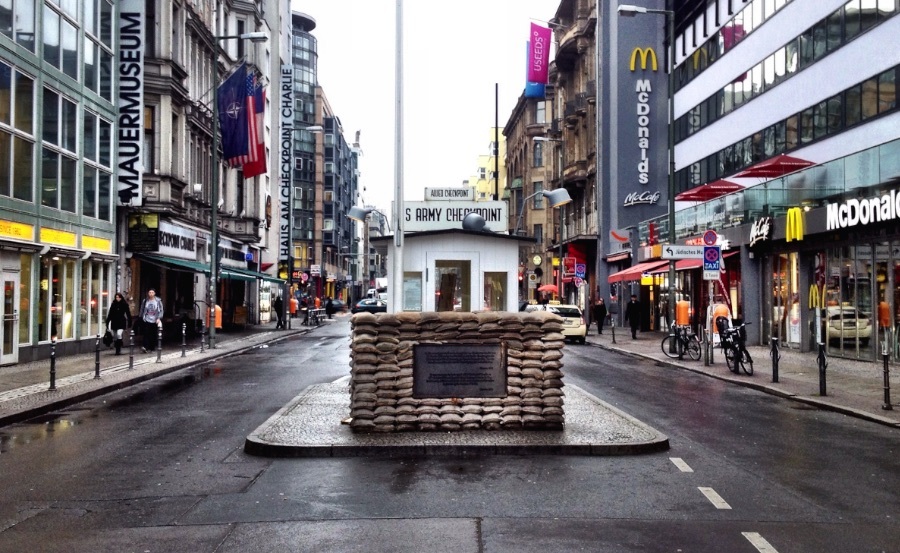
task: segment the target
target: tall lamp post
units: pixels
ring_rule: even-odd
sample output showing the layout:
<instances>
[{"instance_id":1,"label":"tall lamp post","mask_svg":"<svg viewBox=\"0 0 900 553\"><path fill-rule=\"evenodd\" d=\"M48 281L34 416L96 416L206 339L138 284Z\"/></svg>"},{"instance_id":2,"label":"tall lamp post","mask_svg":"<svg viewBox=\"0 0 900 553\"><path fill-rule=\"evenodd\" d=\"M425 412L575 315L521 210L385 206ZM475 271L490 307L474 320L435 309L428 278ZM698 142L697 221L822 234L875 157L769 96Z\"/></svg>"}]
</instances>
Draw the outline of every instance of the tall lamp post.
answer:
<instances>
[{"instance_id":1,"label":"tall lamp post","mask_svg":"<svg viewBox=\"0 0 900 553\"><path fill-rule=\"evenodd\" d=\"M524 198L518 214L516 228L513 235L518 236L518 231L520 226L525 204L531 198L541 194L548 200L551 208L561 208L562 205L573 202L568 192L565 188L558 188L553 190L542 190L534 193ZM559 247L559 253L560 265L558 273L557 286L557 293L560 295L562 283L562 242L560 234ZM562 209L559 209L560 217L560 225L562 225Z\"/></svg>"},{"instance_id":2,"label":"tall lamp post","mask_svg":"<svg viewBox=\"0 0 900 553\"><path fill-rule=\"evenodd\" d=\"M210 275L208 283L208 300L207 304L209 323L209 349L216 348L215 341L215 307L217 299L216 289L219 268L218 253L218 218L217 214L219 198L219 148L218 75L218 41L236 39L257 42L264 42L268 40L268 35L263 32L251 32L238 35L214 36L213 56L211 62L211 80L213 95L213 127L211 195L211 230L210 241L211 245L210 268Z\"/></svg>"},{"instance_id":3,"label":"tall lamp post","mask_svg":"<svg viewBox=\"0 0 900 553\"><path fill-rule=\"evenodd\" d=\"M620 5L617 9L618 15L626 17L633 17L639 14L651 14L664 15L667 21L668 43L668 61L667 65L668 73L668 126L667 143L669 163L668 174L668 240L670 244L674 244L676 239L675 226L675 187L674 94L675 14L674 10L654 9L631 5ZM675 321L675 260L670 260L669 267L669 276L668 321L670 325ZM670 340L672 351L675 351L676 341Z\"/></svg>"},{"instance_id":4,"label":"tall lamp post","mask_svg":"<svg viewBox=\"0 0 900 553\"><path fill-rule=\"evenodd\" d=\"M560 167L559 175L560 187L552 191L545 191L544 195L551 199L550 193L562 191L565 192L566 201L561 201L552 207L559 207L572 201L569 195L562 186L563 178L563 166L565 162L565 143L564 139L556 139L543 136L536 136L532 138L536 142L556 142L561 144ZM559 266L557 276L557 294L562 304L563 296L563 270L564 266L563 259L563 229L564 221L562 209L559 209L559 239L558 243L559 253Z\"/></svg>"}]
</instances>

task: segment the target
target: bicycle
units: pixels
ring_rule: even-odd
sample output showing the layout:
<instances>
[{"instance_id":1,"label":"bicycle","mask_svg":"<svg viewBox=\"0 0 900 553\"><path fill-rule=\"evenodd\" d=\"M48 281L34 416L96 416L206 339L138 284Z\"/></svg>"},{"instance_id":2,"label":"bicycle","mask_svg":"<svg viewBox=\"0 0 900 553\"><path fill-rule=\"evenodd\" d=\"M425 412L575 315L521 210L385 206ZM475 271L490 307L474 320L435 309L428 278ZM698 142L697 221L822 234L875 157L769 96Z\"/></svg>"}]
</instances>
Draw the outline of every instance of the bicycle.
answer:
<instances>
[{"instance_id":1,"label":"bicycle","mask_svg":"<svg viewBox=\"0 0 900 553\"><path fill-rule=\"evenodd\" d=\"M715 323L719 333L720 339L720 345L725 355L727 365L730 371L736 374L742 369L747 375L753 375L753 361L751 356L745 345L746 335L745 328L749 323L743 323L735 327L729 327L727 318L721 316L716 318Z\"/></svg>"},{"instance_id":2,"label":"bicycle","mask_svg":"<svg viewBox=\"0 0 900 553\"><path fill-rule=\"evenodd\" d=\"M682 358L686 354L695 361L700 359L702 352L700 338L694 333L689 331L689 327L685 326L679 327L673 324L669 335L663 338L661 345L664 354L672 358ZM676 339L675 352L671 351L671 340Z\"/></svg>"}]
</instances>

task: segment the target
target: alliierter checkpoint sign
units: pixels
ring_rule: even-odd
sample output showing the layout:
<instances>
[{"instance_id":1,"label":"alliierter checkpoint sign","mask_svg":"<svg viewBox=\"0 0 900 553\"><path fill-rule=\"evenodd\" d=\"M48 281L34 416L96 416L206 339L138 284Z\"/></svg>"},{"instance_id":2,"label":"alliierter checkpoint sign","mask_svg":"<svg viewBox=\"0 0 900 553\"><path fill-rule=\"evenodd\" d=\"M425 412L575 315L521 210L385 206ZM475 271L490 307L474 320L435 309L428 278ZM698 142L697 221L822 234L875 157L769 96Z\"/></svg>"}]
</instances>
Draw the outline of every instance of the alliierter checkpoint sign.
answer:
<instances>
[{"instance_id":1,"label":"alliierter checkpoint sign","mask_svg":"<svg viewBox=\"0 0 900 553\"><path fill-rule=\"evenodd\" d=\"M498 201L477 202L473 201L454 201L426 202L404 202L404 223L403 227L405 232L417 232L452 229L461 229L464 217L473 211L484 217L486 228L493 232L504 233L508 230L508 208L506 202Z\"/></svg>"}]
</instances>

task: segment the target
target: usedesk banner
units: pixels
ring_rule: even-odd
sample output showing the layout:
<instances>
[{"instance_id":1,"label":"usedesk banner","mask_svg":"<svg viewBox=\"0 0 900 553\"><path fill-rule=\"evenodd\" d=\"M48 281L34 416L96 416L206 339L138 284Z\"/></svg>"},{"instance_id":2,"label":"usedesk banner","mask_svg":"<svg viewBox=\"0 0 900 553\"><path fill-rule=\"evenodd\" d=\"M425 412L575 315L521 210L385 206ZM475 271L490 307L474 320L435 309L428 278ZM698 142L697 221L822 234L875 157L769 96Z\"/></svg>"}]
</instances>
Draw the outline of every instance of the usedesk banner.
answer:
<instances>
[{"instance_id":1,"label":"usedesk banner","mask_svg":"<svg viewBox=\"0 0 900 553\"><path fill-rule=\"evenodd\" d=\"M532 23L529 39L528 68L527 77L528 82L547 84L548 80L548 72L550 44L550 37L551 29Z\"/></svg>"}]
</instances>

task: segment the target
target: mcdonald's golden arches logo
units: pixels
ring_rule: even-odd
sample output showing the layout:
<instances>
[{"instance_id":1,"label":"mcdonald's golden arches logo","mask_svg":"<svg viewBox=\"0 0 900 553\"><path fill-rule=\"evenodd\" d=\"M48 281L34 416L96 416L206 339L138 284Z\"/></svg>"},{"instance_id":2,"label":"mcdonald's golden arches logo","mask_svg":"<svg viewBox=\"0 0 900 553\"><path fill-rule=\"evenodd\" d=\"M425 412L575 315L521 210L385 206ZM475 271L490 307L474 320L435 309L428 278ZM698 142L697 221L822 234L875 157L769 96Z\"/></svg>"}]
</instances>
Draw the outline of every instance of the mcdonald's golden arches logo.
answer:
<instances>
[{"instance_id":1,"label":"mcdonald's golden arches logo","mask_svg":"<svg viewBox=\"0 0 900 553\"><path fill-rule=\"evenodd\" d=\"M804 212L802 208L794 207L787 211L785 236L787 243L793 240L802 241L804 237Z\"/></svg>"},{"instance_id":2,"label":"mcdonald's golden arches logo","mask_svg":"<svg viewBox=\"0 0 900 553\"><path fill-rule=\"evenodd\" d=\"M658 63L657 56L652 47L640 48L642 47L635 47L630 56L630 70L634 73L638 57L640 57L640 65L642 70L647 70L648 60L652 71L658 71Z\"/></svg>"}]
</instances>

